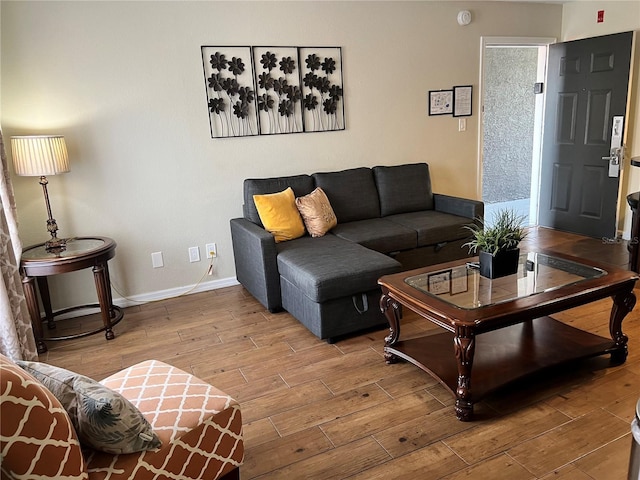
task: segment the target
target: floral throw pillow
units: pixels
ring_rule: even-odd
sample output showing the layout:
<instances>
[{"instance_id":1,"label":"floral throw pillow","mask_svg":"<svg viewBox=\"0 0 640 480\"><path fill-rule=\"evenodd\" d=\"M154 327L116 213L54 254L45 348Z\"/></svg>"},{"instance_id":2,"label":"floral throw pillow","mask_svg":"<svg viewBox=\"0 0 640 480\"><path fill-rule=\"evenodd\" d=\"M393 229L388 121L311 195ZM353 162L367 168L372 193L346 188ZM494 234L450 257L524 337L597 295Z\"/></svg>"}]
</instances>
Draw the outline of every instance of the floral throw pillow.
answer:
<instances>
[{"instance_id":1,"label":"floral throw pillow","mask_svg":"<svg viewBox=\"0 0 640 480\"><path fill-rule=\"evenodd\" d=\"M60 402L68 413L82 445L113 454L124 454L159 448L161 443L151 426L138 409L128 400L118 393L87 377L61 368L38 362L18 361L17 364L41 382Z\"/></svg>"}]
</instances>

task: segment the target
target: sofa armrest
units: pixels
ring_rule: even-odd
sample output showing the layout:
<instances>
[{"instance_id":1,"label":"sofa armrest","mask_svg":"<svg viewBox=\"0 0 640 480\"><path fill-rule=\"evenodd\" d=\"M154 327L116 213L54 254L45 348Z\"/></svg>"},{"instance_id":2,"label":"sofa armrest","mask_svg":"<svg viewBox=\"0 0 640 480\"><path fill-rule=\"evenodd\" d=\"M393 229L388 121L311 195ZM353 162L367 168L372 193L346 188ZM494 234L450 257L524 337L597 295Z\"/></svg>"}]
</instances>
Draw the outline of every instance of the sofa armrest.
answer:
<instances>
[{"instance_id":1,"label":"sofa armrest","mask_svg":"<svg viewBox=\"0 0 640 480\"><path fill-rule=\"evenodd\" d=\"M474 220L483 217L484 213L484 203L480 201L440 194L434 194L434 209L439 212L446 213L469 218Z\"/></svg>"},{"instance_id":2,"label":"sofa armrest","mask_svg":"<svg viewBox=\"0 0 640 480\"><path fill-rule=\"evenodd\" d=\"M279 273L277 266L277 252L275 240L272 234L261 227L244 218L230 219L232 241L237 280L262 304L271 311L278 311L281 307L281 293Z\"/></svg>"}]
</instances>

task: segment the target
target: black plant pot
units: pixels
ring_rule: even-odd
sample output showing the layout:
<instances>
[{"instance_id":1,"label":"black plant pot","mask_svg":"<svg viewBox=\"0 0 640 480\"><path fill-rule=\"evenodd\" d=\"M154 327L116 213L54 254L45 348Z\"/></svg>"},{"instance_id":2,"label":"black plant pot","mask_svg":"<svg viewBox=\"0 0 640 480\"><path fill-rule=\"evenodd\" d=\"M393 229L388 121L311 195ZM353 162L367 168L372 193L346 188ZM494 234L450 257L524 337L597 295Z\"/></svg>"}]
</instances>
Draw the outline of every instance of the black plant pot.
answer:
<instances>
[{"instance_id":1,"label":"black plant pot","mask_svg":"<svg viewBox=\"0 0 640 480\"><path fill-rule=\"evenodd\" d=\"M480 274L485 277L493 279L517 273L518 267L520 250L518 248L499 252L495 255L482 251L481 250L479 256Z\"/></svg>"}]
</instances>

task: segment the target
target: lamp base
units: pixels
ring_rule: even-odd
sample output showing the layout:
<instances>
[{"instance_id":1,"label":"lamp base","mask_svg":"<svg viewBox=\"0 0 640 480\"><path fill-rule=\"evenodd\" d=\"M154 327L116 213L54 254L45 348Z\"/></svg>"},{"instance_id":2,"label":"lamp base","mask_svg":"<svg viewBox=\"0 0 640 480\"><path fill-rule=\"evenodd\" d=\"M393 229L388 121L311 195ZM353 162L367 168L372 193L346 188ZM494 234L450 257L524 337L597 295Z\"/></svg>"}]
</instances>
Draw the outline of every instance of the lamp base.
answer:
<instances>
[{"instance_id":1,"label":"lamp base","mask_svg":"<svg viewBox=\"0 0 640 480\"><path fill-rule=\"evenodd\" d=\"M66 245L67 239L60 239L53 235L51 239L45 242L45 250L48 252L53 252L51 251L60 252L66 250Z\"/></svg>"},{"instance_id":2,"label":"lamp base","mask_svg":"<svg viewBox=\"0 0 640 480\"><path fill-rule=\"evenodd\" d=\"M45 250L48 252L60 252L66 250L66 239L58 239L57 236L58 227L56 221L52 216L47 187L48 181L46 176L41 176L39 183L42 185L48 217L47 222L47 229L51 236L51 239L45 242Z\"/></svg>"}]
</instances>

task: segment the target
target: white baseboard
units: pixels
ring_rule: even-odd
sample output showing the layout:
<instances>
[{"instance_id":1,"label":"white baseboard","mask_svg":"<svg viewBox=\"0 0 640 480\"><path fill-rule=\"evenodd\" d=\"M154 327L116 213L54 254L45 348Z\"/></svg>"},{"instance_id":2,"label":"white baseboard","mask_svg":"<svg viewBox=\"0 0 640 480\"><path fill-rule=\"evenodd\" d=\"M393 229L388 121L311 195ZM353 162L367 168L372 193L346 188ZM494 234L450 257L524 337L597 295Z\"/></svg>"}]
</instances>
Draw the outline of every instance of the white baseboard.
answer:
<instances>
[{"instance_id":1,"label":"white baseboard","mask_svg":"<svg viewBox=\"0 0 640 480\"><path fill-rule=\"evenodd\" d=\"M155 301L168 299L184 295L188 295L238 285L240 284L234 276L228 278L215 280L207 282L203 282L194 287L194 285L146 293L132 296L126 298L114 296L113 301L115 305L122 307L129 307Z\"/></svg>"},{"instance_id":2,"label":"white baseboard","mask_svg":"<svg viewBox=\"0 0 640 480\"><path fill-rule=\"evenodd\" d=\"M189 295L237 285L240 285L234 276L228 278L215 280L194 285L146 293L124 298L125 297L118 297L114 295L113 300L114 305L124 308L133 306L142 305L150 302L169 299L184 295ZM56 319L62 320L99 312L99 308L87 308L73 311L57 316Z\"/></svg>"}]
</instances>

